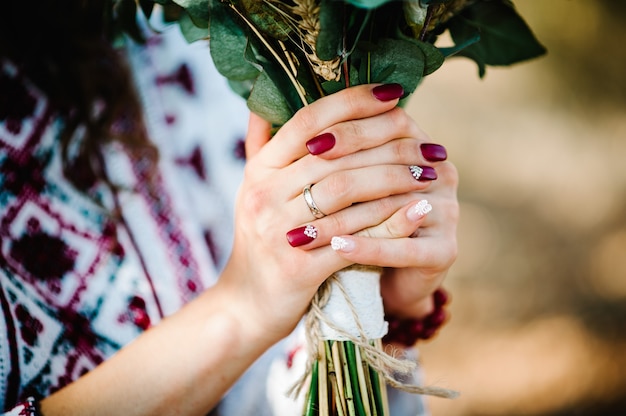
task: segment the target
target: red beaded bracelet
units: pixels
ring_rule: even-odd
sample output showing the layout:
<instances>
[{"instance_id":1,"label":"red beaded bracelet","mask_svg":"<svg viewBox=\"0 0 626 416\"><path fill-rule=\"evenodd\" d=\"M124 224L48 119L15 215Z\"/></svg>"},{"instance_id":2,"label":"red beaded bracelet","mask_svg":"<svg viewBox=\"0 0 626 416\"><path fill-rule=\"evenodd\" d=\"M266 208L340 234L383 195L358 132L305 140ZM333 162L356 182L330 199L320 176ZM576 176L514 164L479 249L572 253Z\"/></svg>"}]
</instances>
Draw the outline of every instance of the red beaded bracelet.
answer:
<instances>
[{"instance_id":1,"label":"red beaded bracelet","mask_svg":"<svg viewBox=\"0 0 626 416\"><path fill-rule=\"evenodd\" d=\"M444 306L448 303L449 299L448 293L442 288L438 288L433 294L434 310L429 314L423 318L419 319L415 318L401 318L393 316L388 316L387 319L389 325L388 332L383 338L383 342L400 344L408 347L412 346L419 340L426 340L432 338L440 328L448 320L448 313L444 310Z\"/></svg>"}]
</instances>

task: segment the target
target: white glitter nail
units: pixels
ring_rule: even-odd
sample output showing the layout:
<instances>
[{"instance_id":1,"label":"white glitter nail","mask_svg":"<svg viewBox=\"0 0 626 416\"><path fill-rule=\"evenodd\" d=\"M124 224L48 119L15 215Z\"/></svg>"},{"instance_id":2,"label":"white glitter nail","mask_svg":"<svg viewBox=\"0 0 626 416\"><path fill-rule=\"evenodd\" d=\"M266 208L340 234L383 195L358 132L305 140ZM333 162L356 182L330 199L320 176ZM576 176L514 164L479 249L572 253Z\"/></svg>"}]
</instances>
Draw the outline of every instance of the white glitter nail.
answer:
<instances>
[{"instance_id":1,"label":"white glitter nail","mask_svg":"<svg viewBox=\"0 0 626 416\"><path fill-rule=\"evenodd\" d=\"M317 238L317 230L314 226L310 225L308 225L305 227L304 234L307 236L313 239Z\"/></svg>"},{"instance_id":2,"label":"white glitter nail","mask_svg":"<svg viewBox=\"0 0 626 416\"><path fill-rule=\"evenodd\" d=\"M420 216L423 216L432 211L432 207L428 202L427 200L421 200L412 208L413 212L414 213Z\"/></svg>"},{"instance_id":3,"label":"white glitter nail","mask_svg":"<svg viewBox=\"0 0 626 416\"><path fill-rule=\"evenodd\" d=\"M348 247L348 242L345 238L334 236L336 237L332 237L331 241L331 245L332 249L336 251L338 250L342 250Z\"/></svg>"},{"instance_id":4,"label":"white glitter nail","mask_svg":"<svg viewBox=\"0 0 626 416\"><path fill-rule=\"evenodd\" d=\"M423 168L420 168L422 167L415 165L413 165L408 167L413 177L417 180L419 180L423 172Z\"/></svg>"}]
</instances>

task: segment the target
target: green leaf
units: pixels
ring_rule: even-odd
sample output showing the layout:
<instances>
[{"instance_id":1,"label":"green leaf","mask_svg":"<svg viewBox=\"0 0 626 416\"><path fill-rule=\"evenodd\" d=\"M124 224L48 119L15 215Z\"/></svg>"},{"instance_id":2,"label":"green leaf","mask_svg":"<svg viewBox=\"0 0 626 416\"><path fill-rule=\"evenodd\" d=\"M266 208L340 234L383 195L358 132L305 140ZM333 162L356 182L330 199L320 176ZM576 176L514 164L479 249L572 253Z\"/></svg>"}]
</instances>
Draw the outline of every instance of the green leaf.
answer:
<instances>
[{"instance_id":1,"label":"green leaf","mask_svg":"<svg viewBox=\"0 0 626 416\"><path fill-rule=\"evenodd\" d=\"M544 54L546 50L538 41L524 20L516 11L512 3L506 0L475 2L449 21L449 30L455 44L463 43L476 36L477 31L480 35L480 40L459 51L458 55L467 57L476 61L482 72L485 65L508 65L536 57Z\"/></svg>"},{"instance_id":2,"label":"green leaf","mask_svg":"<svg viewBox=\"0 0 626 416\"><path fill-rule=\"evenodd\" d=\"M222 75L232 80L239 81L253 79L258 76L260 70L249 60L252 54L249 49L249 42L246 34L235 19L226 5L217 0L211 0L209 32L210 40L210 52L216 67Z\"/></svg>"},{"instance_id":3,"label":"green leaf","mask_svg":"<svg viewBox=\"0 0 626 416\"><path fill-rule=\"evenodd\" d=\"M376 78L382 75L385 76L384 82L389 83L398 83L402 85L406 93L409 94L413 92L423 77L426 58L420 47L414 42L403 39L381 39L375 44L376 48L372 51L362 51L358 49L352 54L353 61L357 61L362 65L368 65L372 82L378 82L382 81ZM396 66L392 73L388 74L388 68Z\"/></svg>"},{"instance_id":4,"label":"green leaf","mask_svg":"<svg viewBox=\"0 0 626 416\"><path fill-rule=\"evenodd\" d=\"M316 43L316 48L317 56L323 60L331 60L338 56L342 47L343 19L344 4L335 0L322 0L320 6L320 12L319 16L320 24L320 31Z\"/></svg>"},{"instance_id":5,"label":"green leaf","mask_svg":"<svg viewBox=\"0 0 626 416\"><path fill-rule=\"evenodd\" d=\"M279 125L283 125L292 117L293 113L282 91L276 85L264 70L258 77L250 93L247 103L249 109L271 123Z\"/></svg>"},{"instance_id":6,"label":"green leaf","mask_svg":"<svg viewBox=\"0 0 626 416\"><path fill-rule=\"evenodd\" d=\"M377 8L377 7L394 0L347 0L346 2L353 5L357 7L369 9Z\"/></svg>"},{"instance_id":7,"label":"green leaf","mask_svg":"<svg viewBox=\"0 0 626 416\"><path fill-rule=\"evenodd\" d=\"M473 36L469 36L460 43L458 43L451 47L444 47L438 48L444 57L452 56L456 54L470 45L479 41L480 39L480 33L477 31L475 31Z\"/></svg>"},{"instance_id":8,"label":"green leaf","mask_svg":"<svg viewBox=\"0 0 626 416\"><path fill-rule=\"evenodd\" d=\"M281 11L277 9L278 5L269 4L265 1L253 0L240 0L239 2L243 13L260 31L278 40L286 41L291 33L291 28Z\"/></svg>"},{"instance_id":9,"label":"green leaf","mask_svg":"<svg viewBox=\"0 0 626 416\"><path fill-rule=\"evenodd\" d=\"M388 77L396 70L397 66L396 64L392 64L385 68L378 74L377 73L374 77L375 82L385 82Z\"/></svg>"},{"instance_id":10,"label":"green leaf","mask_svg":"<svg viewBox=\"0 0 626 416\"><path fill-rule=\"evenodd\" d=\"M442 53L438 48L431 44L426 42L418 41L414 41L421 50L425 57L424 70L423 76L426 76L434 72L441 67L445 59L444 55Z\"/></svg>"},{"instance_id":11,"label":"green leaf","mask_svg":"<svg viewBox=\"0 0 626 416\"><path fill-rule=\"evenodd\" d=\"M195 25L201 28L207 28L209 23L209 4L210 0L172 0L180 6L183 7L188 14Z\"/></svg>"},{"instance_id":12,"label":"green leaf","mask_svg":"<svg viewBox=\"0 0 626 416\"><path fill-rule=\"evenodd\" d=\"M251 90L254 84L254 80L246 80L240 81L228 80L228 84L233 91L238 95L247 100L249 98Z\"/></svg>"},{"instance_id":13,"label":"green leaf","mask_svg":"<svg viewBox=\"0 0 626 416\"><path fill-rule=\"evenodd\" d=\"M329 95L339 91L345 88L345 84L339 81L326 81L321 84L322 88L327 95Z\"/></svg>"},{"instance_id":14,"label":"green leaf","mask_svg":"<svg viewBox=\"0 0 626 416\"><path fill-rule=\"evenodd\" d=\"M191 43L201 39L207 39L209 36L209 32L208 28L202 28L197 26L193 21L188 13L185 11L181 13L178 21L181 31L187 42Z\"/></svg>"}]
</instances>

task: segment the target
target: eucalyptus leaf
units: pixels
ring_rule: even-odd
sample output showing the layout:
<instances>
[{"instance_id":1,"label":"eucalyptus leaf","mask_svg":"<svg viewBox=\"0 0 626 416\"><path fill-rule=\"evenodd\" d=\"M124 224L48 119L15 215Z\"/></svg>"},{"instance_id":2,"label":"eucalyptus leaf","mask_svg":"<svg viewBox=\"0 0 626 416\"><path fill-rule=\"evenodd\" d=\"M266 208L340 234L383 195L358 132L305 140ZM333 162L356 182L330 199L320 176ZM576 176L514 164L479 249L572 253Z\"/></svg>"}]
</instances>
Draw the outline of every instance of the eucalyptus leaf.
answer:
<instances>
[{"instance_id":1,"label":"eucalyptus leaf","mask_svg":"<svg viewBox=\"0 0 626 416\"><path fill-rule=\"evenodd\" d=\"M242 81L228 80L228 84L233 91L238 95L247 100L249 98L251 90L254 84L254 80L244 80Z\"/></svg>"},{"instance_id":2,"label":"eucalyptus leaf","mask_svg":"<svg viewBox=\"0 0 626 416\"><path fill-rule=\"evenodd\" d=\"M425 60L425 64L423 76L429 75L439 69L444 62L445 58L442 52L438 48L431 44L426 42L418 41L414 41L415 43L421 50L424 55Z\"/></svg>"},{"instance_id":3,"label":"eucalyptus leaf","mask_svg":"<svg viewBox=\"0 0 626 416\"><path fill-rule=\"evenodd\" d=\"M544 54L546 50L537 40L525 21L519 16L511 2L505 0L475 2L449 21L449 29L453 40L457 43L462 43L475 36L476 32L480 33L480 41L472 44L459 51L458 55L467 57L476 61L479 67L486 65L508 65L536 57Z\"/></svg>"},{"instance_id":4,"label":"eucalyptus leaf","mask_svg":"<svg viewBox=\"0 0 626 416\"><path fill-rule=\"evenodd\" d=\"M176 3L183 8L184 8L187 13L195 25L201 28L207 28L209 21L209 4L210 0L172 0Z\"/></svg>"},{"instance_id":5,"label":"eucalyptus leaf","mask_svg":"<svg viewBox=\"0 0 626 416\"><path fill-rule=\"evenodd\" d=\"M222 4L219 0L212 0L210 14L209 34L210 38L210 52L216 67L222 75L232 80L241 81L255 78L259 73L259 69L249 61L250 56L249 43L247 36L243 29L231 14L229 9Z\"/></svg>"},{"instance_id":6,"label":"eucalyptus leaf","mask_svg":"<svg viewBox=\"0 0 626 416\"><path fill-rule=\"evenodd\" d=\"M345 88L345 84L339 81L326 81L321 84L322 88L327 95L329 95L339 91Z\"/></svg>"},{"instance_id":7,"label":"eucalyptus leaf","mask_svg":"<svg viewBox=\"0 0 626 416\"><path fill-rule=\"evenodd\" d=\"M245 14L260 31L276 39L284 41L288 39L291 29L286 19L277 5L270 4L264 1L254 0L240 0L239 3Z\"/></svg>"},{"instance_id":8,"label":"eucalyptus leaf","mask_svg":"<svg viewBox=\"0 0 626 416\"><path fill-rule=\"evenodd\" d=\"M458 43L453 46L449 47L440 47L439 49L443 56L446 57L452 56L456 54L470 45L480 41L480 33L476 30L472 35L471 31L464 35L465 39L457 39Z\"/></svg>"},{"instance_id":9,"label":"eucalyptus leaf","mask_svg":"<svg viewBox=\"0 0 626 416\"><path fill-rule=\"evenodd\" d=\"M346 0L346 3L348 3L360 8L373 9L378 7L393 0Z\"/></svg>"},{"instance_id":10,"label":"eucalyptus leaf","mask_svg":"<svg viewBox=\"0 0 626 416\"><path fill-rule=\"evenodd\" d=\"M179 25L182 33L187 42L191 43L203 39L207 39L209 35L209 31L208 28L202 28L197 26L185 10L180 16L178 20Z\"/></svg>"},{"instance_id":11,"label":"eucalyptus leaf","mask_svg":"<svg viewBox=\"0 0 626 416\"><path fill-rule=\"evenodd\" d=\"M319 16L320 26L320 31L316 43L316 48L317 56L323 60L331 60L338 56L342 48L343 20L343 10L345 5L335 0L322 0L320 6L320 12Z\"/></svg>"},{"instance_id":12,"label":"eucalyptus leaf","mask_svg":"<svg viewBox=\"0 0 626 416\"><path fill-rule=\"evenodd\" d=\"M366 64L368 66L370 73L369 79L373 82L379 82L382 80L377 79L381 74L385 75L384 83L397 83L401 84L407 94L413 92L423 77L425 66L426 58L420 47L414 42L402 39L391 39L387 38L379 40L376 44L376 50L365 52L357 50L353 53L353 59L358 60L362 65ZM395 70L388 75L388 68L394 66Z\"/></svg>"},{"instance_id":13,"label":"eucalyptus leaf","mask_svg":"<svg viewBox=\"0 0 626 416\"><path fill-rule=\"evenodd\" d=\"M396 64L392 64L387 67L383 69L380 73L375 75L374 80L375 78L375 82L386 82L387 78L396 70L397 66Z\"/></svg>"},{"instance_id":14,"label":"eucalyptus leaf","mask_svg":"<svg viewBox=\"0 0 626 416\"><path fill-rule=\"evenodd\" d=\"M285 99L283 92L280 90L266 72L262 72L258 77L250 93L247 103L249 109L266 120L274 124L283 125L292 117L293 113Z\"/></svg>"}]
</instances>

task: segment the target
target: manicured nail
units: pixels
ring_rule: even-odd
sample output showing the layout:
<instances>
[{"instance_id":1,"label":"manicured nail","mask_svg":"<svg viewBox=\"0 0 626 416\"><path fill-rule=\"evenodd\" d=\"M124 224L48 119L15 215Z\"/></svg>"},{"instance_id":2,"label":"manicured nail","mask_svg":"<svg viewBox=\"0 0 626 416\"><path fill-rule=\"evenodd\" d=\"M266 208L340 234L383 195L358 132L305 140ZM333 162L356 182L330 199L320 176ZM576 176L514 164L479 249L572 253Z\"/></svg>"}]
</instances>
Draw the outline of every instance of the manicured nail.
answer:
<instances>
[{"instance_id":1,"label":"manicured nail","mask_svg":"<svg viewBox=\"0 0 626 416\"><path fill-rule=\"evenodd\" d=\"M416 221L432 211L432 207L427 200L421 200L407 211L407 217L412 221Z\"/></svg>"},{"instance_id":2,"label":"manicured nail","mask_svg":"<svg viewBox=\"0 0 626 416\"><path fill-rule=\"evenodd\" d=\"M418 166L414 165L409 167L409 171L410 169L411 174L416 180L421 181L431 181L437 179L437 174L434 168L427 166Z\"/></svg>"},{"instance_id":3,"label":"manicured nail","mask_svg":"<svg viewBox=\"0 0 626 416\"><path fill-rule=\"evenodd\" d=\"M377 86L373 88L372 92L375 98L379 100L384 102L389 101L400 98L405 94L403 88L400 84L394 83L389 84L385 84Z\"/></svg>"},{"instance_id":4,"label":"manicured nail","mask_svg":"<svg viewBox=\"0 0 626 416\"><path fill-rule=\"evenodd\" d=\"M305 225L307 226L300 227L287 232L286 236L289 243L292 247L297 247L309 243L314 240L317 236L317 230L314 226L310 225Z\"/></svg>"},{"instance_id":5,"label":"manicured nail","mask_svg":"<svg viewBox=\"0 0 626 416\"><path fill-rule=\"evenodd\" d=\"M347 252L351 252L354 248L355 246L354 241L346 239L347 238L339 237L336 236L331 238L331 246L333 250L338 251Z\"/></svg>"},{"instance_id":6,"label":"manicured nail","mask_svg":"<svg viewBox=\"0 0 626 416\"><path fill-rule=\"evenodd\" d=\"M447 153L446 148L442 146L437 144L429 143L424 143L420 145L420 146L423 157L427 160L432 162L439 161L443 161L447 159Z\"/></svg>"},{"instance_id":7,"label":"manicured nail","mask_svg":"<svg viewBox=\"0 0 626 416\"><path fill-rule=\"evenodd\" d=\"M333 148L336 142L335 136L331 133L324 133L320 135L313 138L306 142L306 146L309 151L311 155L318 155L323 153Z\"/></svg>"}]
</instances>

